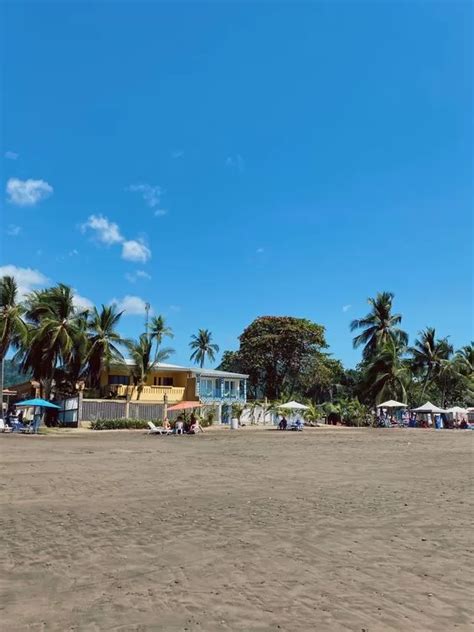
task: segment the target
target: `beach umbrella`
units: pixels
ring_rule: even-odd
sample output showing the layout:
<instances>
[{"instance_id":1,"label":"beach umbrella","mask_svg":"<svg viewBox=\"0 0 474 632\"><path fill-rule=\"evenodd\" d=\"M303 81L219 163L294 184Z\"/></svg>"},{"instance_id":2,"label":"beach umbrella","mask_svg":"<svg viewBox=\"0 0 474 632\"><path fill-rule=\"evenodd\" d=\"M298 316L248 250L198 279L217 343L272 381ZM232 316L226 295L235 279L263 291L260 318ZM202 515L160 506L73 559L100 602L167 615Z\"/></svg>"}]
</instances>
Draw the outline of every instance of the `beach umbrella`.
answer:
<instances>
[{"instance_id":1,"label":"beach umbrella","mask_svg":"<svg viewBox=\"0 0 474 632\"><path fill-rule=\"evenodd\" d=\"M377 404L377 408L406 408L407 406L406 404L398 402L394 400L389 400L387 401L382 403L378 405Z\"/></svg>"},{"instance_id":2,"label":"beach umbrella","mask_svg":"<svg viewBox=\"0 0 474 632\"><path fill-rule=\"evenodd\" d=\"M284 404L279 405L278 408L282 408L284 409L296 411L297 410L307 410L310 408L309 407L305 405L295 401L291 401Z\"/></svg>"},{"instance_id":3,"label":"beach umbrella","mask_svg":"<svg viewBox=\"0 0 474 632\"><path fill-rule=\"evenodd\" d=\"M172 406L168 407L168 411L176 411L192 409L204 406L204 404L203 404L198 401L182 401Z\"/></svg>"},{"instance_id":4,"label":"beach umbrella","mask_svg":"<svg viewBox=\"0 0 474 632\"><path fill-rule=\"evenodd\" d=\"M14 405L17 407L34 407L49 408L60 409L60 407L53 403L43 399L39 398L33 398L35 399L25 400Z\"/></svg>"},{"instance_id":5,"label":"beach umbrella","mask_svg":"<svg viewBox=\"0 0 474 632\"><path fill-rule=\"evenodd\" d=\"M417 408L411 409L414 411L412 412L428 413L432 413L439 414L444 413L447 411L435 405L428 401L423 405Z\"/></svg>"}]
</instances>

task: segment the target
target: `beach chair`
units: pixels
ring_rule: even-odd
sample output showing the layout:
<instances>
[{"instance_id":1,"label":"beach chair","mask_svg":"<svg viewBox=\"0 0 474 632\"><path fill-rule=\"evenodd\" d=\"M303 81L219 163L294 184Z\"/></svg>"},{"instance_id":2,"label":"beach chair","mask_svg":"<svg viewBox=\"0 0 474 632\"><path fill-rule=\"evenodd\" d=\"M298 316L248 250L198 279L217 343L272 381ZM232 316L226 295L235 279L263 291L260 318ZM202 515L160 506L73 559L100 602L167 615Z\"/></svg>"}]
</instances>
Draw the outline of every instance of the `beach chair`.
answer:
<instances>
[{"instance_id":1,"label":"beach chair","mask_svg":"<svg viewBox=\"0 0 474 632\"><path fill-rule=\"evenodd\" d=\"M152 434L167 435L171 433L171 431L163 429L162 427L158 426L155 425L152 421L148 421L148 425L149 429L148 434Z\"/></svg>"},{"instance_id":2,"label":"beach chair","mask_svg":"<svg viewBox=\"0 0 474 632\"><path fill-rule=\"evenodd\" d=\"M0 432L4 433L5 432L9 432L11 429L5 422L1 417L0 419Z\"/></svg>"}]
</instances>

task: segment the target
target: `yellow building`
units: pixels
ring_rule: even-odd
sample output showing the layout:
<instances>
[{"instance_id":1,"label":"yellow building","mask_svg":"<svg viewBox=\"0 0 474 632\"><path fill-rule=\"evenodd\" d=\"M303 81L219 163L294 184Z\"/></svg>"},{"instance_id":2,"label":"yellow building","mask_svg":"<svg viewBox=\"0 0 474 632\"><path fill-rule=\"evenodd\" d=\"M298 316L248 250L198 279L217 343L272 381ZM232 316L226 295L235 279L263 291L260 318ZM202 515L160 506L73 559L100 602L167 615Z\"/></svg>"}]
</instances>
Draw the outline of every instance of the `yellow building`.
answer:
<instances>
[{"instance_id":1,"label":"yellow building","mask_svg":"<svg viewBox=\"0 0 474 632\"><path fill-rule=\"evenodd\" d=\"M140 395L140 401L147 403L164 403L173 404L182 401L198 401L208 404L219 404L246 403L248 375L204 368L188 367L164 363L158 363L148 377L147 382ZM138 391L130 375L130 369L133 365L133 361L125 360L124 364L112 366L101 374L101 392L104 397L115 399L128 399L135 402L138 397Z\"/></svg>"}]
</instances>

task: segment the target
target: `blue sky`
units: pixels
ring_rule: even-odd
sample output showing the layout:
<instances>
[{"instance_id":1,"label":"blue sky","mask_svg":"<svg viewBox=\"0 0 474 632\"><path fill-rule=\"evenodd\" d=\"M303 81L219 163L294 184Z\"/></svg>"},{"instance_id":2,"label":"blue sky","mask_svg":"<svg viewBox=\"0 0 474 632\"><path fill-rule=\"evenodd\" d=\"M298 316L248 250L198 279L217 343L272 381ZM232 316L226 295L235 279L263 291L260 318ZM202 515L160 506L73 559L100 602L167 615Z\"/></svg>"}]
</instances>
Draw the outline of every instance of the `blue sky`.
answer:
<instances>
[{"instance_id":1,"label":"blue sky","mask_svg":"<svg viewBox=\"0 0 474 632\"><path fill-rule=\"evenodd\" d=\"M392 290L410 336L431 324L458 347L472 338L472 9L468 3L390 3L250 4L15 3L3 5L3 30L2 195L1 264L16 273L23 291L50 281L64 281L76 288L79 302L107 303L114 300L128 308L121 331L130 337L143 331L143 303L148 300L156 313L165 313L175 333L173 361L187 363L189 336L200 328L210 328L222 350L236 348L238 335L257 315L281 314L305 317L325 325L331 352L351 367L361 355L352 349L349 322L367 312L366 298L382 290Z\"/></svg>"}]
</instances>

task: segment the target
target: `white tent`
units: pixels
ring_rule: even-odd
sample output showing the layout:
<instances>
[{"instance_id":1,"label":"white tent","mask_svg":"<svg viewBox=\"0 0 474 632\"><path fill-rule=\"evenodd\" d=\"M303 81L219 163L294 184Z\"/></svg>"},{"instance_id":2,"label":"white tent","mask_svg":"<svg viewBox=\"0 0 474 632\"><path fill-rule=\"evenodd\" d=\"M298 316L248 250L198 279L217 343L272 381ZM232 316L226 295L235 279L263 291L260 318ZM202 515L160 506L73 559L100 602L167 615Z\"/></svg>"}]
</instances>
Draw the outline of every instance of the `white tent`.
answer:
<instances>
[{"instance_id":1,"label":"white tent","mask_svg":"<svg viewBox=\"0 0 474 632\"><path fill-rule=\"evenodd\" d=\"M427 413L433 413L438 414L447 412L446 410L442 409L428 401L423 405L417 408L411 409L414 411L412 412Z\"/></svg>"},{"instance_id":2,"label":"white tent","mask_svg":"<svg viewBox=\"0 0 474 632\"><path fill-rule=\"evenodd\" d=\"M295 401L291 401L286 403L279 406L278 408L281 408L295 411L298 410L308 410L309 407L305 405Z\"/></svg>"},{"instance_id":3,"label":"white tent","mask_svg":"<svg viewBox=\"0 0 474 632\"><path fill-rule=\"evenodd\" d=\"M468 410L468 409L460 407L461 406L454 406L446 410L446 412L451 413L456 413L467 414Z\"/></svg>"},{"instance_id":4,"label":"white tent","mask_svg":"<svg viewBox=\"0 0 474 632\"><path fill-rule=\"evenodd\" d=\"M378 405L377 404L377 408L406 408L407 406L406 404L398 402L394 400L389 400L387 401L382 403Z\"/></svg>"}]
</instances>

